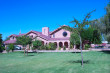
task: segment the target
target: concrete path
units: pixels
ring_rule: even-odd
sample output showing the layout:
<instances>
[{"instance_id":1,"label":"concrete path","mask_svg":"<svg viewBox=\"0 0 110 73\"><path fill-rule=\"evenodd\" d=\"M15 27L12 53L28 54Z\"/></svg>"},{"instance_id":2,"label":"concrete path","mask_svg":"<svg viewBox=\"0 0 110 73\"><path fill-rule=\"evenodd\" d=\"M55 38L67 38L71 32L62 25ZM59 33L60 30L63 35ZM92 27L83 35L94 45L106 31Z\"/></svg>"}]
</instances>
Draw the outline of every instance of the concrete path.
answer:
<instances>
[{"instance_id":1,"label":"concrete path","mask_svg":"<svg viewBox=\"0 0 110 73\"><path fill-rule=\"evenodd\" d=\"M37 50L37 52L81 52L81 50ZM83 50L83 52L87 52L91 50ZM33 51L28 51L31 52Z\"/></svg>"},{"instance_id":2,"label":"concrete path","mask_svg":"<svg viewBox=\"0 0 110 73\"><path fill-rule=\"evenodd\" d=\"M106 48L90 48L90 51L110 51L110 49Z\"/></svg>"}]
</instances>

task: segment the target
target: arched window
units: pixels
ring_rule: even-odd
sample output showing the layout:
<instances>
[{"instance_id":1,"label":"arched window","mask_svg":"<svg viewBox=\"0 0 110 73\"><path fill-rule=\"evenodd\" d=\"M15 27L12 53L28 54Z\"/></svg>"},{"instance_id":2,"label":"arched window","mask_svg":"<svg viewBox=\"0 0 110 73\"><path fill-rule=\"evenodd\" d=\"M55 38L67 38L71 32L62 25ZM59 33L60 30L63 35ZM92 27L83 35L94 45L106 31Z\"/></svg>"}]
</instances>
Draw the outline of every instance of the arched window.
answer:
<instances>
[{"instance_id":1,"label":"arched window","mask_svg":"<svg viewBox=\"0 0 110 73\"><path fill-rule=\"evenodd\" d=\"M63 33L64 38L65 37L67 36L67 32L65 30Z\"/></svg>"},{"instance_id":2,"label":"arched window","mask_svg":"<svg viewBox=\"0 0 110 73\"><path fill-rule=\"evenodd\" d=\"M68 47L68 42L64 42L64 45L67 49Z\"/></svg>"},{"instance_id":3,"label":"arched window","mask_svg":"<svg viewBox=\"0 0 110 73\"><path fill-rule=\"evenodd\" d=\"M59 47L63 48L63 43L61 42L59 42Z\"/></svg>"}]
</instances>

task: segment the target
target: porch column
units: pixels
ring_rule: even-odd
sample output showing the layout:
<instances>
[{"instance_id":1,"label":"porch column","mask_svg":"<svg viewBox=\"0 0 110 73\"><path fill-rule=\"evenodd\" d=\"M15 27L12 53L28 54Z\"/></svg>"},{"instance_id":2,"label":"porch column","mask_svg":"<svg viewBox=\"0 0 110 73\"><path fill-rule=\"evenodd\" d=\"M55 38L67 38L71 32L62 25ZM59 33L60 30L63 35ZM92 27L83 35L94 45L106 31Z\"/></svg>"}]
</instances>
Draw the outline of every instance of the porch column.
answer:
<instances>
[{"instance_id":1,"label":"porch column","mask_svg":"<svg viewBox=\"0 0 110 73\"><path fill-rule=\"evenodd\" d=\"M64 45L65 47L64 42L62 42L63 44L62 50L64 50Z\"/></svg>"},{"instance_id":2,"label":"porch column","mask_svg":"<svg viewBox=\"0 0 110 73\"><path fill-rule=\"evenodd\" d=\"M59 50L59 42L57 42L57 50Z\"/></svg>"},{"instance_id":3,"label":"porch column","mask_svg":"<svg viewBox=\"0 0 110 73\"><path fill-rule=\"evenodd\" d=\"M68 49L70 49L70 41L68 41Z\"/></svg>"}]
</instances>

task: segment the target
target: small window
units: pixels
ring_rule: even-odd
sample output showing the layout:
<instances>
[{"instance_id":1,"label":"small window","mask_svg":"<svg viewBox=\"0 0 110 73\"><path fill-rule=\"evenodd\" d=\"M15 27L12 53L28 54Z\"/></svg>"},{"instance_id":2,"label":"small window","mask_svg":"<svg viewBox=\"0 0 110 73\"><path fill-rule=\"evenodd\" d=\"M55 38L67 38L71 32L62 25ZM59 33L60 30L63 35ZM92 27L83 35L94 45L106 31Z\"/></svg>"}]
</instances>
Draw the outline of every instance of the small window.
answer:
<instances>
[{"instance_id":1,"label":"small window","mask_svg":"<svg viewBox=\"0 0 110 73\"><path fill-rule=\"evenodd\" d=\"M31 35L31 38L33 38L33 35Z\"/></svg>"},{"instance_id":2,"label":"small window","mask_svg":"<svg viewBox=\"0 0 110 73\"><path fill-rule=\"evenodd\" d=\"M67 32L65 30L63 33L64 38L65 37L67 36Z\"/></svg>"},{"instance_id":3,"label":"small window","mask_svg":"<svg viewBox=\"0 0 110 73\"><path fill-rule=\"evenodd\" d=\"M14 39L14 37L11 38Z\"/></svg>"},{"instance_id":4,"label":"small window","mask_svg":"<svg viewBox=\"0 0 110 73\"><path fill-rule=\"evenodd\" d=\"M53 37L55 37L55 34L53 34Z\"/></svg>"},{"instance_id":5,"label":"small window","mask_svg":"<svg viewBox=\"0 0 110 73\"><path fill-rule=\"evenodd\" d=\"M44 30L44 35L45 33L45 28Z\"/></svg>"}]
</instances>

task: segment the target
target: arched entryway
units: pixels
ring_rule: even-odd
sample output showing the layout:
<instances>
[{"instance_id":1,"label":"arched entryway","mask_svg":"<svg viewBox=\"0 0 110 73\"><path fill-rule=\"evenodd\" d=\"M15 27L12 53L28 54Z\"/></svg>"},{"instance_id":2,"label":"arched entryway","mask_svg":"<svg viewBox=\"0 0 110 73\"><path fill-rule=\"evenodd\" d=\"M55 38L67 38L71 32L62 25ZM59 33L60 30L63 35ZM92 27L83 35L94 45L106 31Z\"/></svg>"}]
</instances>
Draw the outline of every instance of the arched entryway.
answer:
<instances>
[{"instance_id":1,"label":"arched entryway","mask_svg":"<svg viewBox=\"0 0 110 73\"><path fill-rule=\"evenodd\" d=\"M56 47L57 47L57 42L54 42Z\"/></svg>"},{"instance_id":2,"label":"arched entryway","mask_svg":"<svg viewBox=\"0 0 110 73\"><path fill-rule=\"evenodd\" d=\"M44 45L44 41L42 41L42 45Z\"/></svg>"},{"instance_id":3,"label":"arched entryway","mask_svg":"<svg viewBox=\"0 0 110 73\"><path fill-rule=\"evenodd\" d=\"M67 49L68 47L68 42L64 42L64 45Z\"/></svg>"},{"instance_id":4,"label":"arched entryway","mask_svg":"<svg viewBox=\"0 0 110 73\"><path fill-rule=\"evenodd\" d=\"M63 48L63 43L61 42L59 42L59 47Z\"/></svg>"}]
</instances>

